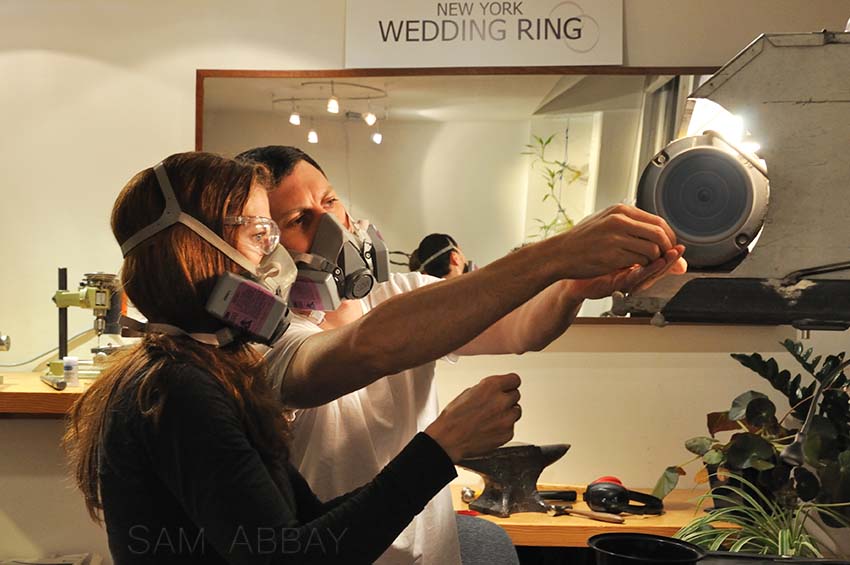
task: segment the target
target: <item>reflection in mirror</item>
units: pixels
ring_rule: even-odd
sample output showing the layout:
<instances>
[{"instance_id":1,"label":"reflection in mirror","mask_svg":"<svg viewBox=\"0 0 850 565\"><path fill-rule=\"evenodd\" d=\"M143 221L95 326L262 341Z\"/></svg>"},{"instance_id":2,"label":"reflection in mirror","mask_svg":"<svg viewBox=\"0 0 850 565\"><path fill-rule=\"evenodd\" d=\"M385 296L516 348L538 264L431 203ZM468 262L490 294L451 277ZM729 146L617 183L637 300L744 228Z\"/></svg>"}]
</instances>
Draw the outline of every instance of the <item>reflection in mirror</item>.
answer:
<instances>
[{"instance_id":1,"label":"reflection in mirror","mask_svg":"<svg viewBox=\"0 0 850 565\"><path fill-rule=\"evenodd\" d=\"M203 93L199 148L231 156L251 147L275 144L300 146L320 163L353 217L367 218L380 228L391 249L411 253L423 236L436 231L453 235L468 257L481 266L528 242L615 203L634 201L634 191L644 163L674 137L694 75L492 75L319 77L311 76L277 78L206 76L199 90ZM597 316L609 309L610 300L586 302L581 316ZM328 112L328 99L338 100L339 113ZM377 119L370 126L365 119L371 113Z\"/></svg>"}]
</instances>

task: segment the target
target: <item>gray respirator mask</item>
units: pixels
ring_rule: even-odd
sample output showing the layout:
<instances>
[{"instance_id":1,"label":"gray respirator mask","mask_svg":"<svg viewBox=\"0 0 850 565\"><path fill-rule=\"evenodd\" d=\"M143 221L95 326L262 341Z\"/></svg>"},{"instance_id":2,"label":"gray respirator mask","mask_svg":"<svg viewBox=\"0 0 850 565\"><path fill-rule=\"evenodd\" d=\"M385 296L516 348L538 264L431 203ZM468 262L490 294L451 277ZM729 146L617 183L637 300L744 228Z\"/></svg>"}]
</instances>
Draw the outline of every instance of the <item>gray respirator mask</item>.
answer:
<instances>
[{"instance_id":1,"label":"gray respirator mask","mask_svg":"<svg viewBox=\"0 0 850 565\"><path fill-rule=\"evenodd\" d=\"M305 310L328 311L336 310L344 299L359 299L367 296L376 283L388 281L389 275L389 254L385 243L375 227L364 222L355 222L348 218L353 231L345 228L333 214L327 213L322 216L309 253L290 252L298 267L298 275L290 294L290 303L293 308Z\"/></svg>"},{"instance_id":2,"label":"gray respirator mask","mask_svg":"<svg viewBox=\"0 0 850 565\"><path fill-rule=\"evenodd\" d=\"M281 337L290 324L290 316L287 301L290 288L296 277L297 269L289 254L279 243L279 230L269 219L271 236L265 240L264 258L257 267L241 253L200 221L181 210L163 164L159 163L153 168L165 201L165 208L159 219L145 227L125 241L121 247L123 256L127 257L139 245L161 231L177 223L183 224L249 273L251 278L228 272L220 274L206 305L206 310L227 326L214 333L193 333L166 323L144 323L124 317L122 322L128 330L124 335L137 335L147 333L160 333L170 335L187 335L200 342L216 346L228 345L240 336L250 341L271 344ZM235 218L240 222L244 221L242 216ZM254 220L268 220L262 217Z\"/></svg>"}]
</instances>

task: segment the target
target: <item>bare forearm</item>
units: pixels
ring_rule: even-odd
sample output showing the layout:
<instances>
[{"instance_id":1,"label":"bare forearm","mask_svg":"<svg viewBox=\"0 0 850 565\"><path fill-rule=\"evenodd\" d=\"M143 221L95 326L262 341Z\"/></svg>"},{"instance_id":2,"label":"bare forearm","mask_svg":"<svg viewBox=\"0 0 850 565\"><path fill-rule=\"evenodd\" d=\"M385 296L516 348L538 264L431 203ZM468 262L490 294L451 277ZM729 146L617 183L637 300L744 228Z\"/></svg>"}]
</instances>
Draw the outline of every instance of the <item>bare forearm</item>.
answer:
<instances>
[{"instance_id":1,"label":"bare forearm","mask_svg":"<svg viewBox=\"0 0 850 565\"><path fill-rule=\"evenodd\" d=\"M324 403L365 386L381 377L434 360L456 350L513 310L539 293L560 276L547 255L557 250L555 246L545 242L531 248L520 250L482 269L448 281L433 284L388 300L354 323L311 336L297 352L287 372L284 396L289 405L297 407L313 406Z\"/></svg>"},{"instance_id":2,"label":"bare forearm","mask_svg":"<svg viewBox=\"0 0 850 565\"><path fill-rule=\"evenodd\" d=\"M529 301L502 318L456 352L461 355L503 354L507 353L520 354L530 351L540 351L566 331L576 317L583 300L573 293L570 281L560 281L551 285Z\"/></svg>"},{"instance_id":3,"label":"bare forearm","mask_svg":"<svg viewBox=\"0 0 850 565\"><path fill-rule=\"evenodd\" d=\"M574 321L583 301L571 291L571 281L559 281L546 289L529 302L513 312L509 317L516 314L517 319L515 325L515 347L518 353L530 351L540 351L564 333Z\"/></svg>"}]
</instances>

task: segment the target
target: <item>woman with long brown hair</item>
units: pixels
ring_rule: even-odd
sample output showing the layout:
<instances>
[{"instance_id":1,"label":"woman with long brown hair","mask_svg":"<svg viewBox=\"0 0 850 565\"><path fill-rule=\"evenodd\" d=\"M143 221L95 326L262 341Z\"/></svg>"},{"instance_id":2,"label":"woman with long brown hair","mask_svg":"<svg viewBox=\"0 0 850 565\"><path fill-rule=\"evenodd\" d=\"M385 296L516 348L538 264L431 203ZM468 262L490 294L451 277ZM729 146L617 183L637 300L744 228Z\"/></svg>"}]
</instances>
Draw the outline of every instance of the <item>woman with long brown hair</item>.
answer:
<instances>
[{"instance_id":1,"label":"woman with long brown hair","mask_svg":"<svg viewBox=\"0 0 850 565\"><path fill-rule=\"evenodd\" d=\"M449 404L437 420L416 437L371 483L333 500L321 503L287 459L287 421L277 395L268 388L264 363L249 345L269 323L268 314L285 299L294 266L278 245L279 230L269 219L266 169L199 152L173 155L134 176L119 195L112 213L112 230L125 255L121 281L128 298L147 319L142 340L98 378L74 406L65 439L74 474L93 520L105 522L115 563L363 563L375 560L425 504L455 476L453 462L494 448L509 440L519 415L517 375L490 376ZM246 288L261 298L241 307L238 322L233 317L237 295ZM282 318L271 320L277 334L286 327ZM217 300L232 300L224 315L217 306ZM234 297L219 291L235 284Z\"/></svg>"}]
</instances>

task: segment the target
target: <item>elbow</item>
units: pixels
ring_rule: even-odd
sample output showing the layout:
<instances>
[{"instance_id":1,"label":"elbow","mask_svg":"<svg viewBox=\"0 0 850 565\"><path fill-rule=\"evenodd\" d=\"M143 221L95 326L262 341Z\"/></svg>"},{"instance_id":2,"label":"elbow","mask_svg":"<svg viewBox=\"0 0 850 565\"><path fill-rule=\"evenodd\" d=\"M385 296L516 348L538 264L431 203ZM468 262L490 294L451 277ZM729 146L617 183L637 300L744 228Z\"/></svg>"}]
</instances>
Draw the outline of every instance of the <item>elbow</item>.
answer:
<instances>
[{"instance_id":1,"label":"elbow","mask_svg":"<svg viewBox=\"0 0 850 565\"><path fill-rule=\"evenodd\" d=\"M544 350L563 332L552 332L545 335L536 335L525 340L521 340L519 345L515 347L513 353L519 355L529 352L540 352Z\"/></svg>"},{"instance_id":2,"label":"elbow","mask_svg":"<svg viewBox=\"0 0 850 565\"><path fill-rule=\"evenodd\" d=\"M524 344L520 347L518 347L512 352L516 355L521 355L525 353L532 352L539 352L544 350L548 345L550 341L544 341L540 340Z\"/></svg>"}]
</instances>

